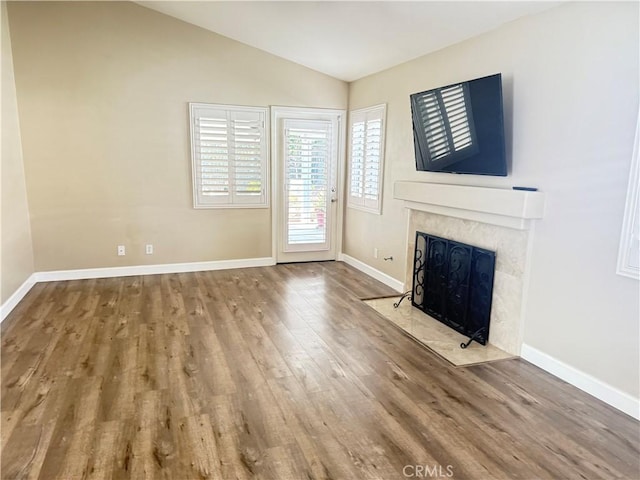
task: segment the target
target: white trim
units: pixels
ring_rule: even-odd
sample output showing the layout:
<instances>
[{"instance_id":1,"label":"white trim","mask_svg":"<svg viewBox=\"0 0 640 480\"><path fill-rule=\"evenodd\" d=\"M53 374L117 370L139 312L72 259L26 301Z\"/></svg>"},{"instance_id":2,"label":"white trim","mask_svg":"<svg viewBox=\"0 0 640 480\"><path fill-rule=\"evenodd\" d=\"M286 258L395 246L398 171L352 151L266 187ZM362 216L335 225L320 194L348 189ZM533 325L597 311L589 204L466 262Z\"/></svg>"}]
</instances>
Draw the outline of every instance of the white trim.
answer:
<instances>
[{"instance_id":1,"label":"white trim","mask_svg":"<svg viewBox=\"0 0 640 480\"><path fill-rule=\"evenodd\" d=\"M640 279L640 268L633 264L632 257L638 255L639 233L639 219L640 207L639 203L640 163L639 157L640 145L640 112L636 130L628 184L624 218L619 249L616 273L625 276L636 279Z\"/></svg>"},{"instance_id":2,"label":"white trim","mask_svg":"<svg viewBox=\"0 0 640 480\"><path fill-rule=\"evenodd\" d=\"M545 197L544 192L516 190L499 188L406 181L395 181L394 186L394 199L404 200L404 207L417 210L460 218L522 230L530 229L531 220L541 219L544 215Z\"/></svg>"},{"instance_id":3,"label":"white trim","mask_svg":"<svg viewBox=\"0 0 640 480\"><path fill-rule=\"evenodd\" d=\"M640 399L634 397L592 376L558 360L551 356L524 343L521 350L521 357L533 364L593 396L619 410L635 418L640 420Z\"/></svg>"},{"instance_id":4,"label":"white trim","mask_svg":"<svg viewBox=\"0 0 640 480\"><path fill-rule=\"evenodd\" d=\"M346 160L346 146L347 142L346 135L346 117L347 115L346 110L337 110L338 122L338 132L339 136L338 141L337 176L336 175L337 189L335 193L336 203L335 201L336 208L335 243L335 259L338 259L339 252L342 253L343 241L343 230L346 199L342 198L345 190L346 174L345 170Z\"/></svg>"},{"instance_id":5,"label":"white trim","mask_svg":"<svg viewBox=\"0 0 640 480\"><path fill-rule=\"evenodd\" d=\"M275 264L274 258L269 257L215 261L168 264L114 267L38 272L35 275L37 282L72 280L145 275L194 272L219 270L265 266L270 266Z\"/></svg>"},{"instance_id":6,"label":"white trim","mask_svg":"<svg viewBox=\"0 0 640 480\"><path fill-rule=\"evenodd\" d=\"M271 235L272 255L272 259L277 259L278 247L278 227L280 220L280 214L278 206L278 192L282 187L278 179L280 174L279 160L278 151L280 147L278 140L278 125L276 115L278 107L270 106L270 156L269 156L271 195L270 202L271 207L272 229Z\"/></svg>"},{"instance_id":7,"label":"white trim","mask_svg":"<svg viewBox=\"0 0 640 480\"><path fill-rule=\"evenodd\" d=\"M0 323L3 321L26 295L37 282L36 278L36 274L32 274L25 281L0 307Z\"/></svg>"},{"instance_id":8,"label":"white trim","mask_svg":"<svg viewBox=\"0 0 640 480\"><path fill-rule=\"evenodd\" d=\"M404 287L404 283L360 261L346 254L340 254L338 260L342 261L379 281L399 292L403 292Z\"/></svg>"}]
</instances>

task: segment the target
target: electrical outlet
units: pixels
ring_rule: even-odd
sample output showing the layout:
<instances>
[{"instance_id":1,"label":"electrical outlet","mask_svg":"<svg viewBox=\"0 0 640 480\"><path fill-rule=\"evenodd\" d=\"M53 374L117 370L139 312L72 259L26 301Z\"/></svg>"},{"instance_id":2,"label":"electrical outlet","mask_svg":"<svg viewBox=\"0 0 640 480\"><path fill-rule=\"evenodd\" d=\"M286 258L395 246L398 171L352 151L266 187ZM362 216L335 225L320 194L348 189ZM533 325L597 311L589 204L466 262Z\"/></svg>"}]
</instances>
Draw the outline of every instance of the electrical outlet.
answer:
<instances>
[{"instance_id":1,"label":"electrical outlet","mask_svg":"<svg viewBox=\"0 0 640 480\"><path fill-rule=\"evenodd\" d=\"M149 255L153 254L153 245L151 244L147 244L145 247L145 252L148 256Z\"/></svg>"},{"instance_id":2,"label":"electrical outlet","mask_svg":"<svg viewBox=\"0 0 640 480\"><path fill-rule=\"evenodd\" d=\"M375 259L377 259L379 255L379 252L378 248L374 248L373 255Z\"/></svg>"},{"instance_id":3,"label":"electrical outlet","mask_svg":"<svg viewBox=\"0 0 640 480\"><path fill-rule=\"evenodd\" d=\"M124 245L118 245L117 248L117 255L120 256L125 256L126 252L125 247Z\"/></svg>"}]
</instances>

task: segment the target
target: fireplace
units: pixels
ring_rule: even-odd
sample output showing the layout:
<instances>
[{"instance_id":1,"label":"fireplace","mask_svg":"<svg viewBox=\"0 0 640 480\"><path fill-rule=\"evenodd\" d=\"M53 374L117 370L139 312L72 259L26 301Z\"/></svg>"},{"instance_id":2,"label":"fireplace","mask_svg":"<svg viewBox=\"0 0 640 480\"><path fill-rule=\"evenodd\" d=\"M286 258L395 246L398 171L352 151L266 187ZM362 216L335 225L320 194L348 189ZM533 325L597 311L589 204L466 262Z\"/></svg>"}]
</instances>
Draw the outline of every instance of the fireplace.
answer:
<instances>
[{"instance_id":1,"label":"fireplace","mask_svg":"<svg viewBox=\"0 0 640 480\"><path fill-rule=\"evenodd\" d=\"M470 338L469 342L460 345L465 349L473 339L483 345L488 343L496 253L495 252L459 242L417 231L415 243L413 272L412 305L453 329Z\"/></svg>"},{"instance_id":2,"label":"fireplace","mask_svg":"<svg viewBox=\"0 0 640 480\"><path fill-rule=\"evenodd\" d=\"M527 295L534 226L544 215L545 193L538 191L523 191L499 188L404 181L397 181L394 185L394 198L401 200L408 213L405 288L410 291L413 283L414 256L416 236L415 232L428 232L428 234L461 242L495 252L495 266L490 317L490 333L488 343L513 355L519 355L522 342L525 308Z\"/></svg>"}]
</instances>

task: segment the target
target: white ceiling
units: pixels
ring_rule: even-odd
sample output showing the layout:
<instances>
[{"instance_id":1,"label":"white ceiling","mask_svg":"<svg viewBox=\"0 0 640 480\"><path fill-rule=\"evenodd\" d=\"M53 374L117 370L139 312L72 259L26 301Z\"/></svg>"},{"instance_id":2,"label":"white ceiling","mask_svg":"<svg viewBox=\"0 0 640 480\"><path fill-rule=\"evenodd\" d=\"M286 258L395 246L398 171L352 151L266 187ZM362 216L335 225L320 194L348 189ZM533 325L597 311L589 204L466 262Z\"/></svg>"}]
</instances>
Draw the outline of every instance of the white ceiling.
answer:
<instances>
[{"instance_id":1,"label":"white ceiling","mask_svg":"<svg viewBox=\"0 0 640 480\"><path fill-rule=\"evenodd\" d=\"M473 1L423 1L415 2L393 1L192 1L141 1L136 3L271 53L345 81L352 81L410 60L488 31L517 18L539 12L557 5L562 2L528 1L503 1L495 2Z\"/></svg>"}]
</instances>

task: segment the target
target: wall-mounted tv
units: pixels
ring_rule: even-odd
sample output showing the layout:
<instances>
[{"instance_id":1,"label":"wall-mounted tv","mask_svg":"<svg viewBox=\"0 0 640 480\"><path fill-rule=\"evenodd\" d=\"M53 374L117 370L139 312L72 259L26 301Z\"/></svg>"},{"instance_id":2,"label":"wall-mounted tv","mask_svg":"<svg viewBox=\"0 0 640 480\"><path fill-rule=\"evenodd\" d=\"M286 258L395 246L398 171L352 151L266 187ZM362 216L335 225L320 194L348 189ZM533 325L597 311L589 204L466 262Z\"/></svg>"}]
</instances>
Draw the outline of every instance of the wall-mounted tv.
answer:
<instances>
[{"instance_id":1,"label":"wall-mounted tv","mask_svg":"<svg viewBox=\"0 0 640 480\"><path fill-rule=\"evenodd\" d=\"M410 95L411 103L416 164L417 170L422 171L501 176L507 176L507 166L505 152L502 89L501 73L417 93Z\"/></svg>"}]
</instances>

